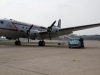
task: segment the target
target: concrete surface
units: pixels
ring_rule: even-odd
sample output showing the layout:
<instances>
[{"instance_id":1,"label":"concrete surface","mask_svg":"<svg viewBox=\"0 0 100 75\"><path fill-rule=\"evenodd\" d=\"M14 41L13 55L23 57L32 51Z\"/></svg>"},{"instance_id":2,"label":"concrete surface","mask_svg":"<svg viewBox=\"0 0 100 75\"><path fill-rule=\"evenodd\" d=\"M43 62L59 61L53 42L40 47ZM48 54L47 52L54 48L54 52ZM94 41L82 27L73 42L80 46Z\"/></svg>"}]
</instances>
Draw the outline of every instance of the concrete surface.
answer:
<instances>
[{"instance_id":1,"label":"concrete surface","mask_svg":"<svg viewBox=\"0 0 100 75\"><path fill-rule=\"evenodd\" d=\"M85 49L80 49L76 48L74 49L70 49L66 46L59 46L55 44L48 44L44 47L40 47L34 44L32 46L32 42L31 44L23 44L22 46L8 45L0 45L0 75L100 75L100 41L85 41Z\"/></svg>"}]
</instances>

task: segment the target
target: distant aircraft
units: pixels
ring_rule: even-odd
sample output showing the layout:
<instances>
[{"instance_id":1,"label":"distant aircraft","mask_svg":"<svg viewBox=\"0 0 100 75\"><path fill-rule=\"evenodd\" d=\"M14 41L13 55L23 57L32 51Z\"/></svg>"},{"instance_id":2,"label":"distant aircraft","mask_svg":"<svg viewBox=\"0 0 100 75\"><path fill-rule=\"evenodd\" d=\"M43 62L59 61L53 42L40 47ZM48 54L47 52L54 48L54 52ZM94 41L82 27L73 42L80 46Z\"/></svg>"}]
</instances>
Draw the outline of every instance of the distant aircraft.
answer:
<instances>
[{"instance_id":1,"label":"distant aircraft","mask_svg":"<svg viewBox=\"0 0 100 75\"><path fill-rule=\"evenodd\" d=\"M45 46L45 41L43 40L49 38L51 41L51 38L57 37L63 35L73 33L73 31L81 30L84 29L96 27L100 26L100 23L87 25L73 27L65 28L61 28L61 18L58 22L58 24L59 25L55 26L56 21L55 21L48 27L47 28L42 26L38 26L33 24L30 24L18 21L11 19L0 19L0 36L3 36L9 39L16 39L15 44L16 45L21 45L21 43L19 39L20 38L28 38L28 42L29 42L29 38L34 40L36 39L40 40L38 43L39 46Z\"/></svg>"}]
</instances>

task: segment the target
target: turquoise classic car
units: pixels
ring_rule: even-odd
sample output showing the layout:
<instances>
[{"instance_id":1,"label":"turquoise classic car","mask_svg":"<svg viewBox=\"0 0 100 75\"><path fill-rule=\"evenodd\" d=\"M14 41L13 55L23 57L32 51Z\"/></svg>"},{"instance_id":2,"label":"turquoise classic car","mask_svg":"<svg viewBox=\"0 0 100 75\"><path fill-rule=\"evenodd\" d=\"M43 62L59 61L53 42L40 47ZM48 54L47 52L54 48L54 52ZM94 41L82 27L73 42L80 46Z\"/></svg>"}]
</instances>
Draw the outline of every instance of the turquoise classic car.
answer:
<instances>
[{"instance_id":1,"label":"turquoise classic car","mask_svg":"<svg viewBox=\"0 0 100 75\"><path fill-rule=\"evenodd\" d=\"M79 38L73 38L69 40L68 43L68 47L71 48L76 47L81 48L81 44L79 40Z\"/></svg>"}]
</instances>

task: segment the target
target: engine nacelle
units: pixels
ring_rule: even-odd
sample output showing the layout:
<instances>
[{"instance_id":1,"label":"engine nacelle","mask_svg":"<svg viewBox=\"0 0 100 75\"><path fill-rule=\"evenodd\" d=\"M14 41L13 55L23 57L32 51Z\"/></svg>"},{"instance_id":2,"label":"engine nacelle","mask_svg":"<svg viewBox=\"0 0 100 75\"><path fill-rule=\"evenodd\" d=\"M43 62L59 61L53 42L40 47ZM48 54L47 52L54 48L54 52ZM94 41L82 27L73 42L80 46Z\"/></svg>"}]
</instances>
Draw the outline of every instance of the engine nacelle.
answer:
<instances>
[{"instance_id":1,"label":"engine nacelle","mask_svg":"<svg viewBox=\"0 0 100 75\"><path fill-rule=\"evenodd\" d=\"M37 30L30 30L30 32L29 36L31 37L35 37L39 35L39 31Z\"/></svg>"},{"instance_id":2,"label":"engine nacelle","mask_svg":"<svg viewBox=\"0 0 100 75\"><path fill-rule=\"evenodd\" d=\"M51 33L52 32L54 32L54 33L59 31L59 28L57 26L53 26L52 29Z\"/></svg>"}]
</instances>

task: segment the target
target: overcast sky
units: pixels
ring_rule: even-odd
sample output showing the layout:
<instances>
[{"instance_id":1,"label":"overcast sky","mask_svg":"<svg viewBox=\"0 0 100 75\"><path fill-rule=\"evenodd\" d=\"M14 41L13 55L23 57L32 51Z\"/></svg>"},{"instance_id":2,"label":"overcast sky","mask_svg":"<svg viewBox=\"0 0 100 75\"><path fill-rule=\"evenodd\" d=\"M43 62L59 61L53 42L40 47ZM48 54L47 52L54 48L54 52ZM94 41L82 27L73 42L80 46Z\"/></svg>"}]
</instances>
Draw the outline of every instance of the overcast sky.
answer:
<instances>
[{"instance_id":1,"label":"overcast sky","mask_svg":"<svg viewBox=\"0 0 100 75\"><path fill-rule=\"evenodd\" d=\"M57 22L60 18L62 21L62 28L75 26L88 25L86 24L100 23L100 0L0 0L0 18L3 19L1 18L13 19L24 22L35 24L42 26L43 26L47 27L51 25L54 20L57 20ZM97 28L88 29L80 31L74 32L74 34L83 35L100 34L100 27L95 27ZM57 26L57 23L56 24Z\"/></svg>"}]
</instances>

